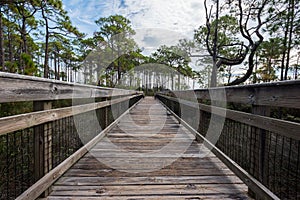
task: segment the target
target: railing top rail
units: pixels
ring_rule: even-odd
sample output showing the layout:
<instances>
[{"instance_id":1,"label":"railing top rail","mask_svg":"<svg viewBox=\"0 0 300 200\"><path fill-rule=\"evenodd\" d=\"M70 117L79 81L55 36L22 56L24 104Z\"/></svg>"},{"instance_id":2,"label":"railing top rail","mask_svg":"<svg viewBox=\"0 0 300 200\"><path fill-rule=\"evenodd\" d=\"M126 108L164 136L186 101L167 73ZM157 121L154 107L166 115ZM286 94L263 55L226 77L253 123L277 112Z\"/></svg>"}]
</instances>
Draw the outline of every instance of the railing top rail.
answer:
<instances>
[{"instance_id":1,"label":"railing top rail","mask_svg":"<svg viewBox=\"0 0 300 200\"><path fill-rule=\"evenodd\" d=\"M92 85L88 85L75 83L63 81L52 79L43 78L39 77L31 76L16 74L12 73L0 72L0 77L1 79L4 78L18 79L26 81L27 80L35 81L39 82L54 83L64 85L77 86L89 88L100 89L106 90L110 90L110 88L94 86Z\"/></svg>"},{"instance_id":2,"label":"railing top rail","mask_svg":"<svg viewBox=\"0 0 300 200\"><path fill-rule=\"evenodd\" d=\"M57 100L62 99L85 98L97 98L104 97L123 96L132 95L140 93L136 91L113 88L97 87L98 86L85 85L74 83L70 83L61 81L42 78L8 73L0 72L0 86L1 84L0 93L0 103L9 102L32 101Z\"/></svg>"},{"instance_id":3,"label":"railing top rail","mask_svg":"<svg viewBox=\"0 0 300 200\"><path fill-rule=\"evenodd\" d=\"M221 86L213 88L204 89L186 90L177 90L180 91L201 91L216 90L220 90L224 89L228 90L233 89L241 89L258 88L270 87L285 86L296 85L300 86L300 80L289 80L285 81L281 81L265 83L261 83L253 84L244 85L226 86Z\"/></svg>"},{"instance_id":4,"label":"railing top rail","mask_svg":"<svg viewBox=\"0 0 300 200\"><path fill-rule=\"evenodd\" d=\"M210 93L212 92L225 91L226 97L223 99L219 99L222 101L226 100L228 102L239 103L251 105L270 106L279 107L296 108L300 109L300 79L295 81L286 81L269 83L249 85L240 86L220 87L205 89L190 90L180 91L171 91L176 95L182 97L189 96L185 94L193 92L198 99L210 100Z\"/></svg>"}]
</instances>

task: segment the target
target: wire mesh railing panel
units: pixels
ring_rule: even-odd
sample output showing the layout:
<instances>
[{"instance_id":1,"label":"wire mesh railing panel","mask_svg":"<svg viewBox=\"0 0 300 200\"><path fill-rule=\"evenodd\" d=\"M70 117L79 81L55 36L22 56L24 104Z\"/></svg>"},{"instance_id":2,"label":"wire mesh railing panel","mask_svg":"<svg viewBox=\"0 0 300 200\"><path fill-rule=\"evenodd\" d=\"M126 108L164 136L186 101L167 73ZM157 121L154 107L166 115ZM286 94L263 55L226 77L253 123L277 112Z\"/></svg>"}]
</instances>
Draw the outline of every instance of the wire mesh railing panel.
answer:
<instances>
[{"instance_id":1,"label":"wire mesh railing panel","mask_svg":"<svg viewBox=\"0 0 300 200\"><path fill-rule=\"evenodd\" d=\"M72 117L68 117L50 123L53 128L51 129L52 131L52 147L51 145L52 151L52 168L56 167L58 165L62 162L81 147L83 145L80 139Z\"/></svg>"},{"instance_id":2,"label":"wire mesh railing panel","mask_svg":"<svg viewBox=\"0 0 300 200\"><path fill-rule=\"evenodd\" d=\"M32 159L34 156L34 147L33 128L29 128L24 130L15 132L11 134L7 134L0 136L0 195L0 199L14 199L26 189L30 186L35 182L34 177L34 160Z\"/></svg>"},{"instance_id":3,"label":"wire mesh railing panel","mask_svg":"<svg viewBox=\"0 0 300 200\"><path fill-rule=\"evenodd\" d=\"M79 114L72 115L68 114L55 120L49 120L44 123L17 131L0 135L0 199L14 199L20 195L45 175L64 161L71 155L94 138L118 117L128 109L128 101L129 97L116 103L105 107L95 108L95 110L83 111ZM42 120L59 115L55 112L49 116L46 112ZM35 114L29 113L28 119L31 120L27 127L34 121L38 119L31 116ZM130 105L135 103L142 97L140 96L131 100Z\"/></svg>"},{"instance_id":4,"label":"wire mesh railing panel","mask_svg":"<svg viewBox=\"0 0 300 200\"><path fill-rule=\"evenodd\" d=\"M300 197L300 174L299 163L300 142L296 140L282 136L282 135L264 130L242 123L230 119L226 119L222 132L216 145L220 150L228 156L240 166L262 183L279 197L283 199L296 199ZM203 112L200 122L199 131L204 137L207 132L210 118L210 114L206 112ZM218 120L218 117L213 119Z\"/></svg>"},{"instance_id":5,"label":"wire mesh railing panel","mask_svg":"<svg viewBox=\"0 0 300 200\"><path fill-rule=\"evenodd\" d=\"M272 132L268 132L266 137L265 156L265 163L263 183L269 187L273 191L282 199L296 199L300 197L300 174L299 163L300 161L299 156L300 142L283 136Z\"/></svg>"},{"instance_id":6,"label":"wire mesh railing panel","mask_svg":"<svg viewBox=\"0 0 300 200\"><path fill-rule=\"evenodd\" d=\"M35 77L15 75L6 73L2 73L0 79L3 86L1 89L0 118L0 199L14 199L23 193L28 199L34 199L44 192L49 192L44 187L50 187L51 181L48 180L46 174L55 172L61 169L59 165L77 150L77 155L84 154L84 151L78 151L82 146L91 140L128 108L124 109L122 102L126 102L130 101L130 105L136 102L144 95L139 92L114 88L104 88L93 86L74 84L58 81L42 79ZM113 115L111 106L118 103L121 107L117 111L117 115ZM33 185L39 180L44 182L42 189ZM55 176L51 177L53 180L59 177ZM35 189L30 188L32 185Z\"/></svg>"},{"instance_id":7,"label":"wire mesh railing panel","mask_svg":"<svg viewBox=\"0 0 300 200\"><path fill-rule=\"evenodd\" d=\"M299 161L300 142L296 140L282 136L282 135L264 130L242 123L230 119L226 119L223 129L216 146L240 166L262 183L279 197L283 199L296 199L300 197L300 171L299 167L300 159ZM205 119L201 120L199 132L205 136L209 122ZM204 112L203 117L207 117L209 120L209 114Z\"/></svg>"},{"instance_id":8,"label":"wire mesh railing panel","mask_svg":"<svg viewBox=\"0 0 300 200\"><path fill-rule=\"evenodd\" d=\"M268 124L265 124L265 128L259 128L252 124L252 125L225 117L225 121L221 132L215 146L266 187L281 199L300 199L300 141L289 137L283 136L286 134L279 132L275 133L268 130ZM222 121L224 117L212 114L208 111L200 110L200 117L198 131L203 137L209 138L207 136L209 129L213 129L212 124ZM179 109L186 109L187 104L181 105L177 104L177 100L163 96L158 96L159 99L169 108L177 114L180 113Z\"/></svg>"}]
</instances>

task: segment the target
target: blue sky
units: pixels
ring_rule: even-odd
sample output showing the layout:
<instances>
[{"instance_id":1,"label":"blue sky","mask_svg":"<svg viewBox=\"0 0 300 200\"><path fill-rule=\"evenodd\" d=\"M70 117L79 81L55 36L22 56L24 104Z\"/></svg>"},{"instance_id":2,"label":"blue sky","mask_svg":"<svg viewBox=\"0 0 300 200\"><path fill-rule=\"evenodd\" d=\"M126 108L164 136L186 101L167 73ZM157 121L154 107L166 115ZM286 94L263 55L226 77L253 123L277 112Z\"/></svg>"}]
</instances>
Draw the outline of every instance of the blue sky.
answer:
<instances>
[{"instance_id":1,"label":"blue sky","mask_svg":"<svg viewBox=\"0 0 300 200\"><path fill-rule=\"evenodd\" d=\"M171 45L175 45L179 39L188 38L192 38L193 34L193 30L204 24L205 17L202 0L63 0L65 10L67 11L74 25L78 27L80 31L88 34L88 36L92 36L93 32L97 30L97 25L93 22L100 17L106 17L115 14L121 14L130 20L136 32L135 39L141 48L142 48L149 52L154 50L162 44Z\"/></svg>"}]
</instances>

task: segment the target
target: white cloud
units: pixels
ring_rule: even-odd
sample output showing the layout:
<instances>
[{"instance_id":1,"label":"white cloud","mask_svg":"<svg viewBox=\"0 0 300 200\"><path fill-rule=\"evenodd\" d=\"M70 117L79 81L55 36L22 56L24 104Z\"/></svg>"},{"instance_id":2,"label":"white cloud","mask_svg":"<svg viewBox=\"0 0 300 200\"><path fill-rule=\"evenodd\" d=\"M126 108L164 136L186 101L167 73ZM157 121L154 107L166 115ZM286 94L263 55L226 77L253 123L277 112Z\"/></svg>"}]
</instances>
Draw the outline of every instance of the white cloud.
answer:
<instances>
[{"instance_id":1,"label":"white cloud","mask_svg":"<svg viewBox=\"0 0 300 200\"><path fill-rule=\"evenodd\" d=\"M180 39L188 37L176 31L169 30L161 28L141 28L139 29L135 29L136 33L133 38L137 43L141 49L143 49L144 54L148 55L152 52L156 50L159 46L164 45L170 46L172 45L176 45Z\"/></svg>"},{"instance_id":2,"label":"white cloud","mask_svg":"<svg viewBox=\"0 0 300 200\"><path fill-rule=\"evenodd\" d=\"M132 23L135 28L153 28L168 29L173 31L177 31L185 35L193 36L193 30L197 28L204 23L203 12L203 3L199 2L199 0L163 0L165 1L157 0L150 0L152 1L144 0L145 1L137 0L125 0L127 7L123 8L118 8L114 13L119 13L129 17Z\"/></svg>"},{"instance_id":3,"label":"white cloud","mask_svg":"<svg viewBox=\"0 0 300 200\"><path fill-rule=\"evenodd\" d=\"M142 47L155 50L162 44L171 45L175 45L179 39L187 38L189 39L193 37L194 30L204 23L204 14L203 3L198 0L163 0L165 1L157 0L145 1L137 0L124 0L126 7L115 7L114 13L123 15L130 19L134 28L136 29L139 35L134 38L140 38L144 36L144 38L137 40L138 44Z\"/></svg>"},{"instance_id":4,"label":"white cloud","mask_svg":"<svg viewBox=\"0 0 300 200\"><path fill-rule=\"evenodd\" d=\"M100 17L105 17L110 15L113 13L114 9L112 1L106 0L101 1L97 0L63 0L63 1L65 8L69 15L73 24L77 26L81 32L83 32L91 36L93 35L93 32L97 30L97 25L96 27L95 20L96 20Z\"/></svg>"},{"instance_id":5,"label":"white cloud","mask_svg":"<svg viewBox=\"0 0 300 200\"><path fill-rule=\"evenodd\" d=\"M120 14L130 19L133 27L136 30L137 34L135 38L140 46L149 49L153 48L154 50L159 46L163 44L170 45L175 45L179 39L186 38L192 38L194 29L205 23L204 15L203 2L198 0L118 0L67 0L63 0L67 10L74 24L79 27L80 31L84 32L91 36L98 28L94 22L96 20L100 17L106 17L115 14Z\"/></svg>"}]
</instances>

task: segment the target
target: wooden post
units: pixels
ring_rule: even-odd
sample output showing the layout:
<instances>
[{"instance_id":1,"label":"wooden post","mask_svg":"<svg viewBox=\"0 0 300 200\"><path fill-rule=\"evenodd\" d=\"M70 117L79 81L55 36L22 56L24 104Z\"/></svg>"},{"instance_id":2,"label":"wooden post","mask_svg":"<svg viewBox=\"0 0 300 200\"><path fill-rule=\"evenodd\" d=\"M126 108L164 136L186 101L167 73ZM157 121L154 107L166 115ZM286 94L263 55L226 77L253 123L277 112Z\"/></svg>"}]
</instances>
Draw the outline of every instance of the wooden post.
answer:
<instances>
[{"instance_id":1,"label":"wooden post","mask_svg":"<svg viewBox=\"0 0 300 200\"><path fill-rule=\"evenodd\" d=\"M174 102L171 100L167 100L170 108L175 114L175 111Z\"/></svg>"},{"instance_id":2,"label":"wooden post","mask_svg":"<svg viewBox=\"0 0 300 200\"><path fill-rule=\"evenodd\" d=\"M257 165L258 171L258 177L257 177L260 182L264 184L265 182L266 184L266 176L265 171L266 163L265 164L266 157L265 159L266 151L266 131L262 129L258 129L256 133L258 136L259 146L258 155L258 167ZM257 106L253 105L252 108L252 113L257 115L266 116L270 116L270 108L266 106ZM256 156L255 154L254 156ZM253 175L255 175L254 173Z\"/></svg>"},{"instance_id":3,"label":"wooden post","mask_svg":"<svg viewBox=\"0 0 300 200\"><path fill-rule=\"evenodd\" d=\"M104 130L108 125L108 107L103 108L101 109L100 124L102 129ZM105 98L102 98L101 101L106 101L109 99Z\"/></svg>"},{"instance_id":4,"label":"wooden post","mask_svg":"<svg viewBox=\"0 0 300 200\"><path fill-rule=\"evenodd\" d=\"M202 135L203 135L202 131L203 121L204 118L203 113L203 109L202 111L199 107L199 120L198 124L197 131L198 132ZM203 140L200 136L196 135L196 139L198 143L199 141L199 143L203 142ZM197 99L198 104L202 104L203 102L203 100L198 98Z\"/></svg>"},{"instance_id":5,"label":"wooden post","mask_svg":"<svg viewBox=\"0 0 300 200\"><path fill-rule=\"evenodd\" d=\"M52 169L52 129L51 124L47 124L43 125L40 125L34 128L34 173L35 181L37 181L41 178ZM42 102L38 101L40 102L34 102L33 106L33 110L35 111L50 110L52 107L52 102ZM45 195L47 195L49 191L45 191Z\"/></svg>"},{"instance_id":6,"label":"wooden post","mask_svg":"<svg viewBox=\"0 0 300 200\"><path fill-rule=\"evenodd\" d=\"M175 106L175 108L178 116L182 117L181 114L181 109L179 99L178 102L175 103L176 108Z\"/></svg>"},{"instance_id":7,"label":"wooden post","mask_svg":"<svg viewBox=\"0 0 300 200\"><path fill-rule=\"evenodd\" d=\"M118 103L114 105L111 106L114 107L115 113L114 111L115 116L112 116L115 118L112 120L116 120L118 118L120 111L120 103Z\"/></svg>"},{"instance_id":8,"label":"wooden post","mask_svg":"<svg viewBox=\"0 0 300 200\"><path fill-rule=\"evenodd\" d=\"M44 172L45 174L49 172L52 168L52 126L51 124L47 124L47 127L45 124L44 129L44 133L45 133L44 138L44 142L45 154L44 152L45 157L45 161ZM52 103L50 102L46 102L48 103L44 103L44 110L48 110L52 109Z\"/></svg>"}]
</instances>

